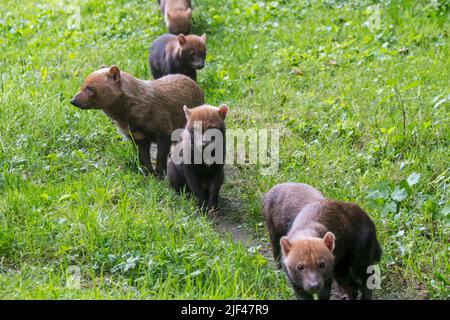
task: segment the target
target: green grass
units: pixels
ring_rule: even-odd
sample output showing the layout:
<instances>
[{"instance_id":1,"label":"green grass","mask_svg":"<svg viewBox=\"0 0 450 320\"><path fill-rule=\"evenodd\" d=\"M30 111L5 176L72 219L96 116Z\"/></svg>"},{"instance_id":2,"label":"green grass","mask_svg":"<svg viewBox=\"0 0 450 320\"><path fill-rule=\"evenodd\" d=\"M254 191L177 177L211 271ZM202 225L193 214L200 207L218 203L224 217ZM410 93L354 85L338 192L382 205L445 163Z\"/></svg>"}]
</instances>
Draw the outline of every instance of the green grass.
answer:
<instances>
[{"instance_id":1,"label":"green grass","mask_svg":"<svg viewBox=\"0 0 450 320\"><path fill-rule=\"evenodd\" d=\"M237 216L264 245L268 242L259 207L259 196L277 182L296 181L312 184L329 197L356 202L374 218L384 254L380 264L383 278L377 298L449 298L449 150L450 70L449 59L450 10L448 1L387 1L379 4L379 23L371 27L364 23L372 18L375 1L226 1L218 7L215 0L194 0L194 34L208 33L207 67L198 74L208 104L229 103L230 111L227 120L229 128L283 128L280 144L280 171L274 176L261 176L259 166L242 166L226 179L221 196L239 200L243 206ZM99 112L78 110L69 104L70 97L77 91L85 76L102 64L114 64L140 78L150 78L147 63L147 49L153 39L165 32L156 1L77 1L81 10L81 29L66 28L70 15L60 1L1 1L0 32L0 298L154 298L254 298L289 299L293 295L284 278L264 257L217 234L208 218L196 211L193 202L171 192L166 182L142 177L137 171L137 156L131 143L123 141L109 120ZM80 289L67 285L73 266L80 272ZM399 48L408 48L407 54L398 53ZM416 183L414 173L421 175Z\"/></svg>"}]
</instances>

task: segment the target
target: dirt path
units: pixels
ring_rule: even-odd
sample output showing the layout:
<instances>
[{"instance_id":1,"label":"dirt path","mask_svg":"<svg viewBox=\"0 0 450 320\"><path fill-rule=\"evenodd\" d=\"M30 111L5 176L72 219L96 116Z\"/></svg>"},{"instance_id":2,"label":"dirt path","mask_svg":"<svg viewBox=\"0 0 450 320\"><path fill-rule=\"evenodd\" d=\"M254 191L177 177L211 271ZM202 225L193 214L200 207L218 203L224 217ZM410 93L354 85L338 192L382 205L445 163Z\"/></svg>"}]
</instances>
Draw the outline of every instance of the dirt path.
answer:
<instances>
[{"instance_id":1,"label":"dirt path","mask_svg":"<svg viewBox=\"0 0 450 320\"><path fill-rule=\"evenodd\" d=\"M255 240L253 235L248 232L244 224L237 222L238 220L236 216L236 213L241 211L242 207L240 202L235 200L234 201L226 198L222 198L219 200L220 206L220 211L209 215L216 230L222 234L230 234L234 242L240 242L244 247L248 247L256 245L257 241Z\"/></svg>"}]
</instances>

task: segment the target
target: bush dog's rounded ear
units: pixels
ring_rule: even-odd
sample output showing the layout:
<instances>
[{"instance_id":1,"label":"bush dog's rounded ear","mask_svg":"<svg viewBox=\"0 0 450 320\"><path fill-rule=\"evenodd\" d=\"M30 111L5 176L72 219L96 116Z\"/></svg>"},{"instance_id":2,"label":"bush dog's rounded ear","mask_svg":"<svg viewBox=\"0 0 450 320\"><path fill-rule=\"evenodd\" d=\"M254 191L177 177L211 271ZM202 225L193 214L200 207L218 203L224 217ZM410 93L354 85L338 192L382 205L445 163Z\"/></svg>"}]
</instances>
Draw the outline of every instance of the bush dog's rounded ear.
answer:
<instances>
[{"instance_id":1,"label":"bush dog's rounded ear","mask_svg":"<svg viewBox=\"0 0 450 320\"><path fill-rule=\"evenodd\" d=\"M181 33L181 34L178 35L178 38L179 44L183 46L185 43L186 45L187 40L185 35Z\"/></svg>"},{"instance_id":2,"label":"bush dog's rounded ear","mask_svg":"<svg viewBox=\"0 0 450 320\"><path fill-rule=\"evenodd\" d=\"M185 114L187 120L188 120L191 114L191 112L187 106L185 104L183 107L183 110Z\"/></svg>"},{"instance_id":3,"label":"bush dog's rounded ear","mask_svg":"<svg viewBox=\"0 0 450 320\"><path fill-rule=\"evenodd\" d=\"M119 68L115 65L111 66L109 71L108 76L112 78L112 79L117 82L121 79L119 78L121 77Z\"/></svg>"},{"instance_id":4,"label":"bush dog's rounded ear","mask_svg":"<svg viewBox=\"0 0 450 320\"><path fill-rule=\"evenodd\" d=\"M324 237L323 239L325 243L325 244L332 253L335 247L335 235L331 232L327 232Z\"/></svg>"},{"instance_id":5,"label":"bush dog's rounded ear","mask_svg":"<svg viewBox=\"0 0 450 320\"><path fill-rule=\"evenodd\" d=\"M101 69L107 68L107 66L103 64L98 68Z\"/></svg>"},{"instance_id":6,"label":"bush dog's rounded ear","mask_svg":"<svg viewBox=\"0 0 450 320\"><path fill-rule=\"evenodd\" d=\"M287 257L291 249L292 245L286 236L283 236L280 240L280 245L284 256Z\"/></svg>"},{"instance_id":7,"label":"bush dog's rounded ear","mask_svg":"<svg viewBox=\"0 0 450 320\"><path fill-rule=\"evenodd\" d=\"M206 42L206 37L207 39L206 34L205 32L201 37L202 41L205 42Z\"/></svg>"},{"instance_id":8,"label":"bush dog's rounded ear","mask_svg":"<svg viewBox=\"0 0 450 320\"><path fill-rule=\"evenodd\" d=\"M191 16L192 12L191 8L189 8L186 10L186 14L189 16Z\"/></svg>"},{"instance_id":9,"label":"bush dog's rounded ear","mask_svg":"<svg viewBox=\"0 0 450 320\"><path fill-rule=\"evenodd\" d=\"M221 116L224 120L226 116L228 111L228 106L225 104L223 104L219 106L218 112L220 116Z\"/></svg>"}]
</instances>

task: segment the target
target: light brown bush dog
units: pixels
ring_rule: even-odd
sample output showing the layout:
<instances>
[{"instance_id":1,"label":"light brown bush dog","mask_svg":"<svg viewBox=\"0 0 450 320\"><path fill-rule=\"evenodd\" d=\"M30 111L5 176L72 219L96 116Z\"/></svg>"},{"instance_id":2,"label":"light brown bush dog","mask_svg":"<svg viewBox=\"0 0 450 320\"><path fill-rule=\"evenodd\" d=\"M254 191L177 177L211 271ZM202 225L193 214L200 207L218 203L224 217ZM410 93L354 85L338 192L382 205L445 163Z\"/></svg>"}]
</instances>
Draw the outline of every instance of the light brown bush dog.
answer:
<instances>
[{"instance_id":1,"label":"light brown bush dog","mask_svg":"<svg viewBox=\"0 0 450 320\"><path fill-rule=\"evenodd\" d=\"M181 33L185 34L189 34L191 29L192 21L192 11L191 0L159 0L161 12L164 17L165 22L169 32L177 35Z\"/></svg>"},{"instance_id":2,"label":"light brown bush dog","mask_svg":"<svg viewBox=\"0 0 450 320\"><path fill-rule=\"evenodd\" d=\"M265 194L262 201L263 213L268 228L275 261L280 262L298 299L313 299L313 294L317 294L319 299L329 299L333 278L336 282L340 291L346 294L347 299L357 299L358 290L362 292L361 299L371 299L372 295L371 291L367 286L367 280L370 275L367 268L379 261L382 252L377 239L375 226L367 214L355 204L351 203L325 199L319 191L306 184L292 183L283 183L275 186Z\"/></svg>"},{"instance_id":3,"label":"light brown bush dog","mask_svg":"<svg viewBox=\"0 0 450 320\"><path fill-rule=\"evenodd\" d=\"M172 133L175 129L183 128L187 121L182 106L186 105L190 108L202 105L204 101L203 93L195 81L184 75L169 75L156 80L140 80L125 72L121 72L117 66L109 67L103 66L98 70L93 72L85 80L79 92L72 98L71 103L81 109L101 109L118 127L124 135L134 140L138 147L140 163L144 174L151 173L158 177L162 177L167 167L167 157L170 150ZM151 143L157 143L157 157L156 172L153 171L150 154Z\"/></svg>"}]
</instances>

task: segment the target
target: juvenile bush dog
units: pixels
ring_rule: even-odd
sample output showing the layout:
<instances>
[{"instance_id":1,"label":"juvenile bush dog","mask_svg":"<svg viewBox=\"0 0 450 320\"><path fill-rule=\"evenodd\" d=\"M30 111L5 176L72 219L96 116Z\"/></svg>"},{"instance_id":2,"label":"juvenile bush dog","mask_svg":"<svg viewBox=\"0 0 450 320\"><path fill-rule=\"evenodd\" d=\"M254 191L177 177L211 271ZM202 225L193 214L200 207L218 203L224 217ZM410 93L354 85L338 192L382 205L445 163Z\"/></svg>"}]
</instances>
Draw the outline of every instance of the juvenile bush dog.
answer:
<instances>
[{"instance_id":1,"label":"juvenile bush dog","mask_svg":"<svg viewBox=\"0 0 450 320\"><path fill-rule=\"evenodd\" d=\"M170 34L164 34L154 41L149 49L149 64L154 80L169 74L183 74L188 76L192 79L196 81L196 70L203 68L205 63L206 49L206 34L204 34L200 37L195 35L186 35L181 34L177 36Z\"/></svg>"},{"instance_id":2,"label":"juvenile bush dog","mask_svg":"<svg viewBox=\"0 0 450 320\"><path fill-rule=\"evenodd\" d=\"M264 217L268 228L275 261L279 262L281 257L282 266L298 299L312 299L315 293L319 299L329 299L333 277L337 284L339 291L344 292L348 299L356 299L360 289L362 299L371 299L373 293L367 286L368 273L367 268L379 261L382 252L377 239L375 226L367 214L356 204L325 199L319 191L306 184L292 183L283 183L275 186L265 194L262 201Z\"/></svg>"},{"instance_id":3,"label":"juvenile bush dog","mask_svg":"<svg viewBox=\"0 0 450 320\"><path fill-rule=\"evenodd\" d=\"M179 192L185 188L189 192L193 192L200 207L205 206L207 210L218 208L218 197L220 188L224 180L225 146L225 118L228 111L228 105L222 105L218 108L207 105L205 105L191 109L184 107L184 110L187 121L186 126L179 137L179 141L175 147L168 165L168 179L175 190Z\"/></svg>"},{"instance_id":4,"label":"juvenile bush dog","mask_svg":"<svg viewBox=\"0 0 450 320\"><path fill-rule=\"evenodd\" d=\"M192 17L191 0L159 0L161 12L164 17L165 22L168 29L169 33L176 34L184 33L185 34L189 34L191 29L192 21Z\"/></svg>"},{"instance_id":5,"label":"juvenile bush dog","mask_svg":"<svg viewBox=\"0 0 450 320\"><path fill-rule=\"evenodd\" d=\"M123 135L134 140L138 147L140 164L145 175L150 173L161 179L167 167L167 157L170 150L172 132L178 128L183 128L186 122L183 106L194 107L203 104L203 93L197 84L188 77L181 75L169 75L158 80L148 81L140 80L125 72L121 72L117 66L103 67L87 76L79 92L72 98L71 103L81 109L101 109L116 124ZM157 155L156 172L153 171L150 154L151 143L157 143Z\"/></svg>"}]
</instances>

